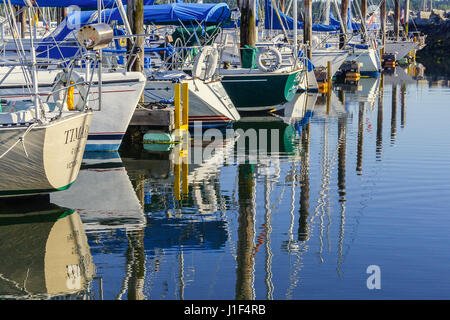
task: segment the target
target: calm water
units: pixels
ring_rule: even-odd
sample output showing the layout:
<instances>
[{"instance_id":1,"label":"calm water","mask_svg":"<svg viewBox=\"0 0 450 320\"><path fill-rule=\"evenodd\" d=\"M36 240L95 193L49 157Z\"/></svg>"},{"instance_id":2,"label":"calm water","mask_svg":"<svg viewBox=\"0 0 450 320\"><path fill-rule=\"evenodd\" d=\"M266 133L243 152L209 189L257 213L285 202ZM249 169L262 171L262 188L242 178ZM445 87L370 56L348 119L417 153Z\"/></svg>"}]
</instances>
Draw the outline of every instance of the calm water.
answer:
<instances>
[{"instance_id":1,"label":"calm water","mask_svg":"<svg viewBox=\"0 0 450 320\"><path fill-rule=\"evenodd\" d=\"M233 127L245 130L253 128L261 135L256 146L249 143L242 158L238 139L226 139L213 149L207 142L191 144L191 151L212 152L213 157L200 164L178 165L179 150L161 151L154 147L125 144L118 154L87 154L79 178L69 190L50 195L50 204L40 201L3 206L0 221L0 296L15 298L68 294L72 297L98 299L293 299L450 299L450 211L450 136L448 132L450 120L450 89L447 81L434 82L414 79L399 71L401 76L385 76L381 87L379 79L361 79L359 87L345 86L334 91L328 104L325 96L297 95L296 102L301 116L295 119L284 117L245 118ZM372 265L378 266L381 274L381 289L368 290L366 269ZM263 138L270 129L279 131L279 149L265 148ZM255 164L248 158L262 151Z\"/></svg>"}]
</instances>

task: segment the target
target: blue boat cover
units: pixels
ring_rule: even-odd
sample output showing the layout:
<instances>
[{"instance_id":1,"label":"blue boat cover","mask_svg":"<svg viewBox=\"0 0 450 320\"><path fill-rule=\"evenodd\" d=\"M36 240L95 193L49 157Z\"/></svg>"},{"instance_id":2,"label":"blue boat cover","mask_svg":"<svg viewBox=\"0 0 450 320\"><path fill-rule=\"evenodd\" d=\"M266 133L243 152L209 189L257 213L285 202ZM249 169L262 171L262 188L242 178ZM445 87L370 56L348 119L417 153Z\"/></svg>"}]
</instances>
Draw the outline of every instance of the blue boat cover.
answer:
<instances>
[{"instance_id":1,"label":"blue boat cover","mask_svg":"<svg viewBox=\"0 0 450 320\"><path fill-rule=\"evenodd\" d=\"M97 8L97 0L76 0L78 1L70 0L32 0L37 6L42 7L68 7L72 5L75 5L81 8ZM102 0L102 8L112 8L115 4L115 0ZM23 6L25 5L24 0L10 0L12 5L16 5ZM154 2L154 0L143 0L145 5L152 5ZM0 3L8 3L8 0L0 0ZM127 0L122 0L123 4L127 4Z\"/></svg>"},{"instance_id":2,"label":"blue boat cover","mask_svg":"<svg viewBox=\"0 0 450 320\"><path fill-rule=\"evenodd\" d=\"M270 0L266 0L265 21L265 29L270 30L282 30L284 26L285 30L293 30L294 23L294 19L279 11L278 12L283 23L282 25L279 19L275 9L273 7ZM312 29L314 31L324 32L328 32L339 31L340 28L339 23L337 26L335 25L313 24ZM303 22L299 21L298 20L297 25L297 29L303 29Z\"/></svg>"},{"instance_id":3,"label":"blue boat cover","mask_svg":"<svg viewBox=\"0 0 450 320\"><path fill-rule=\"evenodd\" d=\"M230 10L227 4L223 3L209 3L205 4L189 3L171 3L173 4L153 5L144 6L144 23L148 24L152 23L159 24L179 24L181 22L185 24L193 23L197 21L201 23L212 24L217 24L224 23L229 18ZM48 48L65 39L72 31L77 30L85 25L97 22L97 10L92 11L72 11L52 33L41 41L36 51L46 53L42 55L57 59L63 58L58 48L53 48L51 53L46 52ZM105 22L117 21L118 24L124 24L117 8L102 10L102 21ZM71 54L62 54L66 57L71 56ZM77 52L71 49L72 55Z\"/></svg>"}]
</instances>

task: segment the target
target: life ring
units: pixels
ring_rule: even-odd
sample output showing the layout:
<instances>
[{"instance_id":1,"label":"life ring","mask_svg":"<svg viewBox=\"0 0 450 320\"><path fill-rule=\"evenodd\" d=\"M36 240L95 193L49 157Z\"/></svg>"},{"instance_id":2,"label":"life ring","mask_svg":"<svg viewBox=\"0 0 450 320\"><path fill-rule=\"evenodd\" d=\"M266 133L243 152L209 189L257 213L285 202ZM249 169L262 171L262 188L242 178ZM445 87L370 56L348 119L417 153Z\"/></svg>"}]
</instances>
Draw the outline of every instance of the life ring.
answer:
<instances>
[{"instance_id":1,"label":"life ring","mask_svg":"<svg viewBox=\"0 0 450 320\"><path fill-rule=\"evenodd\" d=\"M264 72L273 72L279 69L281 65L282 57L282 56L279 50L274 47L270 47L266 49L259 52L258 53L256 57L256 63L259 69ZM274 62L268 65L264 64L264 60L268 60L267 55L270 54L269 58L274 61Z\"/></svg>"},{"instance_id":2,"label":"life ring","mask_svg":"<svg viewBox=\"0 0 450 320\"><path fill-rule=\"evenodd\" d=\"M85 104L84 100L87 96L87 89L84 84L84 79L77 71L72 71L69 80L69 73L64 71L58 74L55 79L52 91L53 91L53 97L54 101L58 107L69 111L82 109ZM74 104L74 87L76 87L80 98L75 106ZM66 97L66 103L62 103ZM63 89L67 88L67 90Z\"/></svg>"},{"instance_id":3,"label":"life ring","mask_svg":"<svg viewBox=\"0 0 450 320\"><path fill-rule=\"evenodd\" d=\"M192 73L193 76L203 80L211 79L216 71L218 63L219 58L219 54L216 48L212 46L206 46L202 48L200 53L195 57Z\"/></svg>"}]
</instances>

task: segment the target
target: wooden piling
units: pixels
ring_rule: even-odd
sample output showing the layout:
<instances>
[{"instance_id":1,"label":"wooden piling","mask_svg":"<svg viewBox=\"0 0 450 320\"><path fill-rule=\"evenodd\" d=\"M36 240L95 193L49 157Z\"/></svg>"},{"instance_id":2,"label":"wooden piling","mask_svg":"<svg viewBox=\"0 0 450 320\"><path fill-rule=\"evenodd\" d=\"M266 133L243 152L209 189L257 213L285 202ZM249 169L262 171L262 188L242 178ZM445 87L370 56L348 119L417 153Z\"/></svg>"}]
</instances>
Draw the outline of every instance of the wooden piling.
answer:
<instances>
[{"instance_id":1,"label":"wooden piling","mask_svg":"<svg viewBox=\"0 0 450 320\"><path fill-rule=\"evenodd\" d=\"M240 3L241 20L240 21L240 46L242 49L246 45L254 47L256 43L256 36L257 38L256 31L256 4L255 0L241 0Z\"/></svg>"},{"instance_id":2,"label":"wooden piling","mask_svg":"<svg viewBox=\"0 0 450 320\"><path fill-rule=\"evenodd\" d=\"M366 27L367 9L367 0L361 0L361 9L360 7L361 13L361 30L363 31L363 35L362 36L365 43L367 41L366 36Z\"/></svg>"},{"instance_id":3,"label":"wooden piling","mask_svg":"<svg viewBox=\"0 0 450 320\"><path fill-rule=\"evenodd\" d=\"M304 29L303 27L304 33L304 39L303 41L306 46L306 55L311 61L312 57L312 0L304 0Z\"/></svg>"},{"instance_id":4,"label":"wooden piling","mask_svg":"<svg viewBox=\"0 0 450 320\"><path fill-rule=\"evenodd\" d=\"M182 123L181 128L184 130L188 130L188 126L189 118L188 120L189 106L189 93L188 84L187 82L182 84Z\"/></svg>"},{"instance_id":5,"label":"wooden piling","mask_svg":"<svg viewBox=\"0 0 450 320\"><path fill-rule=\"evenodd\" d=\"M341 8L340 12L342 21L340 34L339 47L341 49L343 49L345 45L347 28L347 21L349 4L348 0L342 0L341 3Z\"/></svg>"},{"instance_id":6,"label":"wooden piling","mask_svg":"<svg viewBox=\"0 0 450 320\"><path fill-rule=\"evenodd\" d=\"M386 31L386 0L382 0L380 6L380 14L381 32L381 38L382 46L384 49L385 44L386 36L385 37Z\"/></svg>"},{"instance_id":7,"label":"wooden piling","mask_svg":"<svg viewBox=\"0 0 450 320\"><path fill-rule=\"evenodd\" d=\"M405 0L405 9L404 24L405 34L406 38L408 36L409 28L409 12L410 2L409 0Z\"/></svg>"},{"instance_id":8,"label":"wooden piling","mask_svg":"<svg viewBox=\"0 0 450 320\"><path fill-rule=\"evenodd\" d=\"M27 7L23 7L23 9L20 15L20 19L21 33L21 38L25 38L26 33L27 17L27 10L25 8ZM30 26L30 31L31 29L31 24Z\"/></svg>"},{"instance_id":9,"label":"wooden piling","mask_svg":"<svg viewBox=\"0 0 450 320\"><path fill-rule=\"evenodd\" d=\"M135 42L127 41L127 69L130 71L135 71L142 72L143 68L144 54L143 45L144 37L136 37ZM144 34L144 26L143 19L144 15L143 0L127 0L127 16L131 31L134 34Z\"/></svg>"},{"instance_id":10,"label":"wooden piling","mask_svg":"<svg viewBox=\"0 0 450 320\"><path fill-rule=\"evenodd\" d=\"M395 40L399 40L400 22L400 0L394 0L394 36Z\"/></svg>"},{"instance_id":11,"label":"wooden piling","mask_svg":"<svg viewBox=\"0 0 450 320\"><path fill-rule=\"evenodd\" d=\"M174 104L175 113L174 114L175 130L178 131L181 129L182 122L181 124L182 117L181 112L181 103L182 87L180 83L176 83L175 85Z\"/></svg>"}]
</instances>

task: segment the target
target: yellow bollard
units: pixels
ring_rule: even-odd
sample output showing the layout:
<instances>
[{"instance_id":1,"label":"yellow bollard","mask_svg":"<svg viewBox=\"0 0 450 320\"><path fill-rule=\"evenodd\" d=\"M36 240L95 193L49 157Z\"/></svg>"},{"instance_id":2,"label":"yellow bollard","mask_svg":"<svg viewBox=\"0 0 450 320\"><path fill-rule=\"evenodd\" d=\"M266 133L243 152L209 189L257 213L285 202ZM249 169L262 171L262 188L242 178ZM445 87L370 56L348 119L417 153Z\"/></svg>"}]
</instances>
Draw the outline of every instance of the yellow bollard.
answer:
<instances>
[{"instance_id":1,"label":"yellow bollard","mask_svg":"<svg viewBox=\"0 0 450 320\"><path fill-rule=\"evenodd\" d=\"M182 86L182 101L183 99L182 106L182 124L181 128L184 130L188 130L189 120L188 114L189 112L189 96L188 83L183 83Z\"/></svg>"},{"instance_id":2,"label":"yellow bollard","mask_svg":"<svg viewBox=\"0 0 450 320\"><path fill-rule=\"evenodd\" d=\"M181 85L180 83L176 83L175 86L175 91L174 102L175 112L174 116L175 126L175 130L177 131L181 129Z\"/></svg>"}]
</instances>

